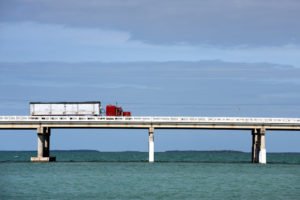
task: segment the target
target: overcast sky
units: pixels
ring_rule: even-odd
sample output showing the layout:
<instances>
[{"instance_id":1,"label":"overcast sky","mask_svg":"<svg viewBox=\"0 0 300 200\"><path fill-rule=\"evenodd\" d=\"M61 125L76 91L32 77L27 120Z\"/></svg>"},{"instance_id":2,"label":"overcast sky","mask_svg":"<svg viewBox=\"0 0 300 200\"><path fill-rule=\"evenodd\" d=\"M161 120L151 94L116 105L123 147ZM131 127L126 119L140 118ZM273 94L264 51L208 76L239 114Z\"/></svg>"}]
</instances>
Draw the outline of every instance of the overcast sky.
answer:
<instances>
[{"instance_id":1,"label":"overcast sky","mask_svg":"<svg viewBox=\"0 0 300 200\"><path fill-rule=\"evenodd\" d=\"M92 0L88 1L72 0L0 0L0 115L28 115L28 101L60 101L101 100L103 104L119 102L124 108L132 111L134 115L170 115L215 116L300 117L300 38L300 1L296 0L202 0L125 0ZM96 134L95 130L91 131L92 136L90 140L82 134L91 130L54 130L64 134L53 134L53 149L69 149L128 150L147 150L147 136L139 133L118 135L123 132L119 130L111 134ZM170 141L171 134L159 134L157 150L185 149L200 150L219 150L226 149L250 151L250 133L224 134L220 132L191 133L176 131L176 140ZM0 149L36 149L36 136L32 134L22 134L15 136L11 132L1 131L0 140ZM291 133L274 133L268 139L271 151L300 151L300 132ZM73 144L66 146L65 142L70 134L75 138ZM108 145L117 138L121 137L115 145ZM284 134L291 136L285 139Z\"/></svg>"},{"instance_id":2,"label":"overcast sky","mask_svg":"<svg viewBox=\"0 0 300 200\"><path fill-rule=\"evenodd\" d=\"M238 0L212 0L208 1L190 0L185 1L177 0L92 0L88 1L76 0L0 0L0 61L68 61L72 62L81 61L167 61L174 60L197 61L203 59L219 59L236 62L272 62L286 64L298 65L300 56L299 39L300 32L299 17L300 4L298 0Z\"/></svg>"}]
</instances>

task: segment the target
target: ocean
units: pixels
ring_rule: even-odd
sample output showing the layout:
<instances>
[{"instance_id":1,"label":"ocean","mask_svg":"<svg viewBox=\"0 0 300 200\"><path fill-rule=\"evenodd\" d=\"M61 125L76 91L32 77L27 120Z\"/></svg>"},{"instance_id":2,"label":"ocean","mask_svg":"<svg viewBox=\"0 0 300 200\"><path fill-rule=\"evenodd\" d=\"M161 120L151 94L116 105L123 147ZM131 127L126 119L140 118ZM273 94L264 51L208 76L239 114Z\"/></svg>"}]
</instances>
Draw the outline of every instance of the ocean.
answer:
<instances>
[{"instance_id":1,"label":"ocean","mask_svg":"<svg viewBox=\"0 0 300 200\"><path fill-rule=\"evenodd\" d=\"M148 154L144 152L109 152L87 151L51 151L52 155L57 156L57 162L49 163L33 163L29 162L31 156L36 156L36 151L0 151L0 199L110 199L209 199L273 199L291 199L300 200L300 153L267 153L268 164L264 165L251 163L251 154L247 153L231 151L179 151L155 152L155 163L147 163Z\"/></svg>"}]
</instances>

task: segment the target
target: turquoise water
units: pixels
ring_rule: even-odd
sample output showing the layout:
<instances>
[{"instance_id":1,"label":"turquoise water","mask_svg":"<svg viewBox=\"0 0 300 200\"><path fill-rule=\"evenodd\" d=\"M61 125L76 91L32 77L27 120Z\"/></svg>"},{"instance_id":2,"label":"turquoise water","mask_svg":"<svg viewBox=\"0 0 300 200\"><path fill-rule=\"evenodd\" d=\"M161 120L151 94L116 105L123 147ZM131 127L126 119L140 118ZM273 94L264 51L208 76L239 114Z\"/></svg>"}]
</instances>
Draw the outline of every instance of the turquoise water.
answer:
<instances>
[{"instance_id":1,"label":"turquoise water","mask_svg":"<svg viewBox=\"0 0 300 200\"><path fill-rule=\"evenodd\" d=\"M147 153L135 152L109 153L90 151L56 151L51 153L56 155L58 162L52 163L28 163L30 157L37 152L0 152L0 199L273 199L300 199L300 154L268 154L269 165L250 164L250 153L232 152L172 152L156 153L156 163L147 163Z\"/></svg>"}]
</instances>

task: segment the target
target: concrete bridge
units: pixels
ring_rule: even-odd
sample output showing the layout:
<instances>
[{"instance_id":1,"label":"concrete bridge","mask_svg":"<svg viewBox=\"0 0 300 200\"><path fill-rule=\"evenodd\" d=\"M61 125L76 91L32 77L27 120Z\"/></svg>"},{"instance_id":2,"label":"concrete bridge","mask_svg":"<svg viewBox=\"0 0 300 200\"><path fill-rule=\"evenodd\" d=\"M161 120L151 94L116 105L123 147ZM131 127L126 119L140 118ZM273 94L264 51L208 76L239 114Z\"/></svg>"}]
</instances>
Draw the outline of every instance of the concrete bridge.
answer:
<instances>
[{"instance_id":1,"label":"concrete bridge","mask_svg":"<svg viewBox=\"0 0 300 200\"><path fill-rule=\"evenodd\" d=\"M76 128L109 128L132 129L147 129L149 138L149 162L154 162L154 133L155 129L209 129L232 130L249 130L252 134L252 162L264 164L266 163L266 153L265 136L267 130L289 130L300 131L300 118L250 118L216 117L152 117L148 116L130 117L118 117L96 116L0 116L0 129L32 129L37 131L38 140L37 157L32 157L30 161L37 162L44 162L55 161L55 157L50 157L50 141L51 129Z\"/></svg>"}]
</instances>

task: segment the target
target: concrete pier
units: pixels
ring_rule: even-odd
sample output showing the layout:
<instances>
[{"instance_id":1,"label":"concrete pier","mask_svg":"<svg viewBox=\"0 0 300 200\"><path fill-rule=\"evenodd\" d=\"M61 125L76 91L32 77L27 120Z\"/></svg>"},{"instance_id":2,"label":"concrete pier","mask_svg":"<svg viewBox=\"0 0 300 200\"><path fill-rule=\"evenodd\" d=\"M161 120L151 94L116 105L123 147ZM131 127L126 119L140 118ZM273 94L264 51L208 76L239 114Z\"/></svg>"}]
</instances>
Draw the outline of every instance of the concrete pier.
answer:
<instances>
[{"instance_id":1,"label":"concrete pier","mask_svg":"<svg viewBox=\"0 0 300 200\"><path fill-rule=\"evenodd\" d=\"M154 162L154 127L149 127L149 162Z\"/></svg>"},{"instance_id":2,"label":"concrete pier","mask_svg":"<svg viewBox=\"0 0 300 200\"><path fill-rule=\"evenodd\" d=\"M258 147L259 149L258 142L258 138L257 129L253 129L252 132L252 163L257 163L258 161Z\"/></svg>"},{"instance_id":3,"label":"concrete pier","mask_svg":"<svg viewBox=\"0 0 300 200\"><path fill-rule=\"evenodd\" d=\"M259 157L259 163L262 164L266 164L267 160L266 155L266 151L265 136L266 130L264 129L259 129L260 131L260 142Z\"/></svg>"},{"instance_id":4,"label":"concrete pier","mask_svg":"<svg viewBox=\"0 0 300 200\"><path fill-rule=\"evenodd\" d=\"M255 163L266 164L267 160L266 156L266 152L265 135L266 131L264 128L261 128L257 129L253 129L252 132L252 162Z\"/></svg>"},{"instance_id":5,"label":"concrete pier","mask_svg":"<svg viewBox=\"0 0 300 200\"><path fill-rule=\"evenodd\" d=\"M49 157L50 153L50 132L49 134L45 134L44 137L44 143L45 141L44 146L44 157Z\"/></svg>"},{"instance_id":6,"label":"concrete pier","mask_svg":"<svg viewBox=\"0 0 300 200\"><path fill-rule=\"evenodd\" d=\"M51 129L46 127L41 127L37 128L38 143L37 150L37 157L31 157L31 161L34 162L49 162L54 161L57 159L54 157L50 157L50 141Z\"/></svg>"}]
</instances>

